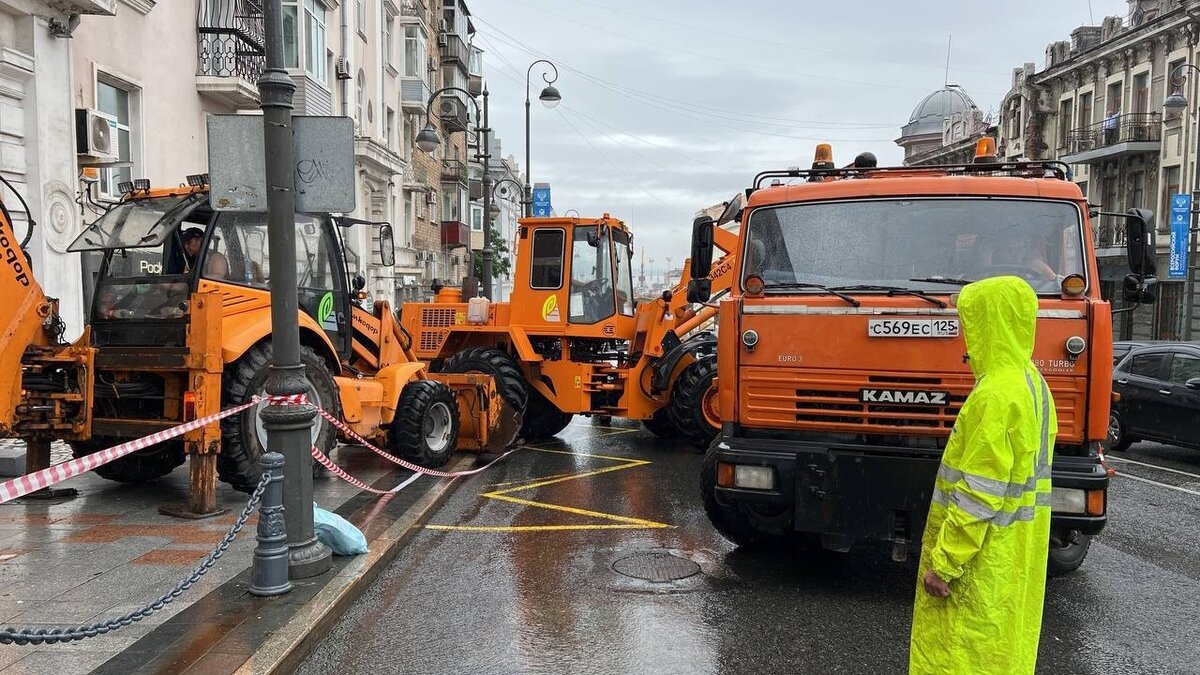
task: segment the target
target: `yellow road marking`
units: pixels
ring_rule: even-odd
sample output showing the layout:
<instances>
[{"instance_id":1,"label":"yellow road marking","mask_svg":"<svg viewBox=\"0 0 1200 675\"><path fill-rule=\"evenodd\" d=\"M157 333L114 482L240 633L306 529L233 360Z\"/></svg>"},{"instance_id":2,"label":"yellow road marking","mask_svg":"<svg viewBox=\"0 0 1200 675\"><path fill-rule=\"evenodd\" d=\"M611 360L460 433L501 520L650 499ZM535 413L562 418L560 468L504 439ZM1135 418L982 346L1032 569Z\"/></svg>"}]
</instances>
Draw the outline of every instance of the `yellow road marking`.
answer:
<instances>
[{"instance_id":1,"label":"yellow road marking","mask_svg":"<svg viewBox=\"0 0 1200 675\"><path fill-rule=\"evenodd\" d=\"M525 449L552 454L558 454L620 462L616 465L567 474L559 474L531 479L533 481L516 481L516 486L482 493L481 497L514 503L519 505L616 522L606 523L514 526L450 525L428 524L425 529L461 531L492 532L519 532L614 529L653 529L674 527L668 524L650 520L513 497L512 494L579 479L647 465L651 461L605 455L525 446ZM506 483L496 486L509 485L514 483Z\"/></svg>"}]
</instances>

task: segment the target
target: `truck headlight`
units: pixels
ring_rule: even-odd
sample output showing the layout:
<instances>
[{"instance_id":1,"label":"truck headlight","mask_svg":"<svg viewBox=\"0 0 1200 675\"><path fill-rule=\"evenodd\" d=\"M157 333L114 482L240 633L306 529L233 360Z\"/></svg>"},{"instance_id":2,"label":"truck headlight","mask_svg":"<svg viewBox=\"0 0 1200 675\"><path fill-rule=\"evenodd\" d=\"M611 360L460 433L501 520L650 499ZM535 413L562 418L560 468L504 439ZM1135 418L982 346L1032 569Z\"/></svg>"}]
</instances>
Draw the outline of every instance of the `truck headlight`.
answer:
<instances>
[{"instance_id":1,"label":"truck headlight","mask_svg":"<svg viewBox=\"0 0 1200 675\"><path fill-rule=\"evenodd\" d=\"M1056 487L1052 489L1050 502L1052 511L1061 513L1080 514L1084 514L1087 510L1087 495L1085 491L1081 489L1071 488L1060 488Z\"/></svg>"},{"instance_id":2,"label":"truck headlight","mask_svg":"<svg viewBox=\"0 0 1200 675\"><path fill-rule=\"evenodd\" d=\"M775 486L774 471L772 467L766 466L734 465L733 487L748 489L763 490L772 490Z\"/></svg>"}]
</instances>

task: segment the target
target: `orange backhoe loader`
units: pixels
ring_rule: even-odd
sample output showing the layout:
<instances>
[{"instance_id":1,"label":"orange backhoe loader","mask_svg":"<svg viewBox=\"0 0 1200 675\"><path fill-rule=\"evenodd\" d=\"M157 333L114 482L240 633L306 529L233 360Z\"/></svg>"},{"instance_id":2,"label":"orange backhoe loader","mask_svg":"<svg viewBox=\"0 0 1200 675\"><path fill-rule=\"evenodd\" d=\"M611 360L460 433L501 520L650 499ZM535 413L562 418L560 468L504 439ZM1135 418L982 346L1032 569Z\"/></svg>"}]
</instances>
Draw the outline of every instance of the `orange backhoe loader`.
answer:
<instances>
[{"instance_id":1,"label":"orange backhoe loader","mask_svg":"<svg viewBox=\"0 0 1200 675\"><path fill-rule=\"evenodd\" d=\"M546 217L520 219L512 294L509 303L464 295L461 288L440 288L432 303L406 303L401 309L403 325L416 337L415 355L443 372L491 374L506 398L525 415L521 435L528 442L551 437L566 427L575 414L639 419L657 435L685 437L703 448L717 431L715 405L715 334L698 330L716 314L713 306L693 310L683 291L692 277L685 267L682 283L653 301L635 304L632 286L632 235L623 222L606 214L599 218ZM715 226L708 234L714 245L727 253L703 280L712 293L724 293L731 283L737 234Z\"/></svg>"},{"instance_id":2,"label":"orange backhoe loader","mask_svg":"<svg viewBox=\"0 0 1200 675\"><path fill-rule=\"evenodd\" d=\"M201 175L176 188L151 189L142 182L122 184L123 199L81 233L69 250L103 252L87 328L67 354L84 361L87 374L60 386L61 372L30 361L41 352L30 350L22 366L23 389L11 430L22 437L38 429L62 429L68 420L78 432L68 437L76 457L214 413L263 393L271 358L270 275L265 214L215 212L209 208L206 176ZM384 263L392 259L391 226L320 215L297 215L301 357L309 382L308 396L313 403L343 419L355 433L425 466L443 465L455 448L498 451L514 440L520 421L488 376L432 374L412 355L410 342L387 301L360 306L364 279L351 270L341 229L350 226L378 226ZM100 467L99 475L119 481L143 481L167 474L192 454L192 512L211 512L216 475L241 491L253 488L259 476L258 460L267 440L257 413L262 404L221 422ZM327 454L336 442L337 429L319 417L311 433L314 444ZM73 419L39 400L79 389Z\"/></svg>"}]
</instances>

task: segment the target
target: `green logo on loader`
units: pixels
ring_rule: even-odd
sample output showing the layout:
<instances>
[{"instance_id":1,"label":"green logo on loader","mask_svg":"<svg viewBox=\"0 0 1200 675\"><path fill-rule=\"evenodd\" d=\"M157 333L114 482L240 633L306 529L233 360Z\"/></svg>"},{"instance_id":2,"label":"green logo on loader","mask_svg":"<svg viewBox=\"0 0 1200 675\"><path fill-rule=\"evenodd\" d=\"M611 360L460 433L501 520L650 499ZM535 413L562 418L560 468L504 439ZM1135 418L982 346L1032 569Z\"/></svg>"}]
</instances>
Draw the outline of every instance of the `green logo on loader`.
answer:
<instances>
[{"instance_id":1,"label":"green logo on loader","mask_svg":"<svg viewBox=\"0 0 1200 675\"><path fill-rule=\"evenodd\" d=\"M332 318L334 311L334 300L332 292L327 292L320 300L317 313L319 322L322 326L327 328L336 329L336 323Z\"/></svg>"}]
</instances>

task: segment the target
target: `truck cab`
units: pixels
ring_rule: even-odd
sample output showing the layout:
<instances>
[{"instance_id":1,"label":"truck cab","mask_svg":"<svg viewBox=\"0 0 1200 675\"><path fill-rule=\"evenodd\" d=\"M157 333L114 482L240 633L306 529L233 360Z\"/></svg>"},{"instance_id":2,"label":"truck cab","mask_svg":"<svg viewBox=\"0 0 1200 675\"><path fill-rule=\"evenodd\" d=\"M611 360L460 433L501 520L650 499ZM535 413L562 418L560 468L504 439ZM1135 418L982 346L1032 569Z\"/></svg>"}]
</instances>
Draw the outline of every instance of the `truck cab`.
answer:
<instances>
[{"instance_id":1,"label":"truck cab","mask_svg":"<svg viewBox=\"0 0 1200 675\"><path fill-rule=\"evenodd\" d=\"M1083 561L1089 536L1100 532L1106 521L1107 472L1102 462L1111 396L1111 311L1100 295L1088 203L1061 165L1053 163L996 163L993 158L962 166L835 169L820 151L813 169L761 173L731 214L741 222L741 248L733 291L720 305L718 324L724 339L718 348L720 434L706 455L702 489L709 518L726 537L742 545L765 545L805 532L828 548L845 552L857 540L891 541L895 558L903 559L922 531L940 458L959 410L974 385L955 307L956 291L971 281L1007 274L1024 278L1040 298L1034 360L1054 395L1059 427L1054 455L1052 571L1070 571ZM1138 249L1137 271L1127 283L1136 300L1153 296L1152 257ZM1150 214L1139 209L1127 217L1133 238L1144 243ZM693 247L693 267L707 255L701 236Z\"/></svg>"}]
</instances>

